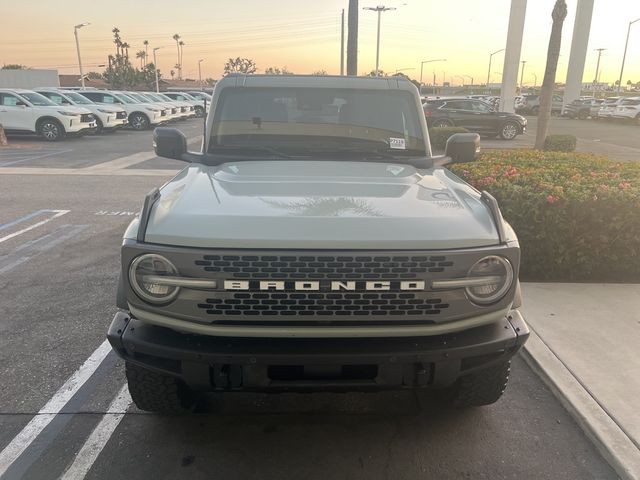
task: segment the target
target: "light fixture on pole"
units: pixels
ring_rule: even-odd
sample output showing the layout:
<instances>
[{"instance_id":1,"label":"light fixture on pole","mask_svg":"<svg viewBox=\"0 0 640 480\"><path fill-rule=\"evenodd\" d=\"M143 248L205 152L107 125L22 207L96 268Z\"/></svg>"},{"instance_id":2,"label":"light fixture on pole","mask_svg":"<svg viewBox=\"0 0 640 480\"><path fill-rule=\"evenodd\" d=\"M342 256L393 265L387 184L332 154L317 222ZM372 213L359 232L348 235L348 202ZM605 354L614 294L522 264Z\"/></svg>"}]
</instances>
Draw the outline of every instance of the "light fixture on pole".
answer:
<instances>
[{"instance_id":1,"label":"light fixture on pole","mask_svg":"<svg viewBox=\"0 0 640 480\"><path fill-rule=\"evenodd\" d=\"M594 84L598 82L601 56L603 51L608 50L605 48L599 48L594 50L598 52L597 64L596 67L596 72L593 83L595 83Z\"/></svg>"},{"instance_id":2,"label":"light fixture on pole","mask_svg":"<svg viewBox=\"0 0 640 480\"><path fill-rule=\"evenodd\" d=\"M431 60L426 60L421 62L421 67L420 82L422 85L423 77L423 68L424 64L428 63L435 62L447 61L447 59L433 59Z\"/></svg>"},{"instance_id":3,"label":"light fixture on pole","mask_svg":"<svg viewBox=\"0 0 640 480\"><path fill-rule=\"evenodd\" d=\"M622 63L621 67L620 76L618 82L618 84L617 93L620 94L621 87L626 57L627 50L629 39L631 26L635 23L640 21L640 18L637 19L630 22L629 22L624 51Z\"/></svg>"},{"instance_id":4,"label":"light fixture on pole","mask_svg":"<svg viewBox=\"0 0 640 480\"><path fill-rule=\"evenodd\" d=\"M522 66L521 73L520 84L520 88L522 91L523 84L523 80L524 72L527 61L526 60L522 60L524 61L521 61Z\"/></svg>"},{"instance_id":5,"label":"light fixture on pole","mask_svg":"<svg viewBox=\"0 0 640 480\"><path fill-rule=\"evenodd\" d=\"M396 7L388 7L380 5L376 7L363 7L364 10L376 11L378 13L377 26L377 40L376 57L375 76L379 76L379 63L380 41L381 13L387 11L396 10Z\"/></svg>"},{"instance_id":6,"label":"light fixture on pole","mask_svg":"<svg viewBox=\"0 0 640 480\"><path fill-rule=\"evenodd\" d=\"M202 59L198 60L198 68L199 78L199 82L201 89L203 88L202 79L201 68L201 64L204 60L205 59Z\"/></svg>"},{"instance_id":7,"label":"light fixture on pole","mask_svg":"<svg viewBox=\"0 0 640 480\"><path fill-rule=\"evenodd\" d=\"M153 54L154 68L155 76L156 92L159 93L159 82L158 69L156 55L156 51L162 48L163 47L156 47L154 48L153 49Z\"/></svg>"},{"instance_id":8,"label":"light fixture on pole","mask_svg":"<svg viewBox=\"0 0 640 480\"><path fill-rule=\"evenodd\" d=\"M492 57L496 54L505 51L504 47L503 49L500 49L490 54L489 65L487 79L487 88L489 87L491 71Z\"/></svg>"},{"instance_id":9,"label":"light fixture on pole","mask_svg":"<svg viewBox=\"0 0 640 480\"><path fill-rule=\"evenodd\" d=\"M81 59L80 49L79 45L78 30L83 27L91 24L86 22L74 26L74 34L76 43L78 60L81 82L81 86L84 91L85 88L85 81Z\"/></svg>"}]
</instances>

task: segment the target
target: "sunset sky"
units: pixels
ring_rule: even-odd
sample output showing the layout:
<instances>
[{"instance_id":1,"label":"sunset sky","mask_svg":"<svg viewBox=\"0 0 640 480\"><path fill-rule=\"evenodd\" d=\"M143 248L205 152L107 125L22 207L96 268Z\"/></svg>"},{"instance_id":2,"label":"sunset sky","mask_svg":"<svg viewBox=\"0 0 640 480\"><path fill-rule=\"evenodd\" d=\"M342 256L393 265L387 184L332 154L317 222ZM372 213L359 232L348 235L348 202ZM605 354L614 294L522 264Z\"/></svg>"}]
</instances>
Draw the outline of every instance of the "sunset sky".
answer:
<instances>
[{"instance_id":1,"label":"sunset sky","mask_svg":"<svg viewBox=\"0 0 640 480\"><path fill-rule=\"evenodd\" d=\"M177 60L176 46L171 36L179 32L184 42L184 77L197 78L197 60L203 58L203 77L219 78L227 57L245 56L256 60L260 72L271 66L285 66L297 74L323 69L330 73L339 73L340 33L340 11L348 5L348 0L282 0L274 3L261 0L185 0L178 2L159 0L113 0L106 2L30 0L26 2L3 2L0 36L0 63L22 63L34 68L56 68L62 73L78 73L73 24L88 22L92 24L80 30L82 54L85 70L104 70L97 65L106 63L108 54L115 52L111 28L119 26L123 40L130 44L130 57L143 48L143 40L149 40L151 46L160 46L157 63L166 77ZM400 69L413 78L420 77L420 61L445 57L448 61L425 66L425 81L432 79L434 67L438 84L444 78L458 85L466 74L465 83L486 81L489 53L505 47L510 0L389 0L384 4L398 9L383 14L380 69L390 72ZM597 54L593 49L606 48L601 61L601 81L612 82L618 78L628 22L640 17L640 0L596 0L584 81L592 81L595 74ZM550 14L555 0L528 0L522 59L527 61L524 84L541 84L551 23ZM360 10L359 73L371 72L375 64L376 12ZM640 82L640 25L639 21L632 28L623 84L628 80ZM564 27L558 81L564 81L569 57L569 50L577 0L567 0L569 11ZM491 82L500 82L504 56L496 54L492 65ZM360 7L373 6L381 2L360 0Z\"/></svg>"}]
</instances>

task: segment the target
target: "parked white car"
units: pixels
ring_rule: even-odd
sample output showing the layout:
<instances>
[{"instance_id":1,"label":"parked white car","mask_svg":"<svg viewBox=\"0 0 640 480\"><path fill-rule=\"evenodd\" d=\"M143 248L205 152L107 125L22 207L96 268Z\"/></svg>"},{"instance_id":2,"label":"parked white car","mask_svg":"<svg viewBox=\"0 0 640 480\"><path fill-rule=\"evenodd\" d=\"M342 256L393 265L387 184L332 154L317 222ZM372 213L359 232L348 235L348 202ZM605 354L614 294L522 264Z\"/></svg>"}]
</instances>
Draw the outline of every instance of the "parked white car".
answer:
<instances>
[{"instance_id":1,"label":"parked white car","mask_svg":"<svg viewBox=\"0 0 640 480\"><path fill-rule=\"evenodd\" d=\"M607 99L606 97L598 110L597 115L593 118L602 119L610 119L615 111L616 107L622 101L623 97L608 97Z\"/></svg>"},{"instance_id":2,"label":"parked white car","mask_svg":"<svg viewBox=\"0 0 640 480\"><path fill-rule=\"evenodd\" d=\"M195 107L190 103L183 101L175 100L167 96L163 93L147 92L147 95L149 95L164 101L168 102L172 105L178 106L181 110L182 115L181 119L189 118L195 116Z\"/></svg>"},{"instance_id":3,"label":"parked white car","mask_svg":"<svg viewBox=\"0 0 640 480\"><path fill-rule=\"evenodd\" d=\"M122 107L127 112L129 125L136 130L145 130L153 126L159 125L167 120L167 112L158 106L148 103L139 102L126 95L121 92L114 91L92 90L82 90L77 92L98 104L116 105Z\"/></svg>"},{"instance_id":4,"label":"parked white car","mask_svg":"<svg viewBox=\"0 0 640 480\"><path fill-rule=\"evenodd\" d=\"M616 108L612 115L613 118L625 119L634 121L638 125L640 125L640 97L627 97L622 99Z\"/></svg>"},{"instance_id":5,"label":"parked white car","mask_svg":"<svg viewBox=\"0 0 640 480\"><path fill-rule=\"evenodd\" d=\"M35 91L48 98L56 104L64 106L76 106L84 108L90 111L96 119L98 133L105 131L113 131L123 127L128 123L126 110L118 106L106 106L97 104L76 92L70 91L63 91L53 88L40 88Z\"/></svg>"},{"instance_id":6,"label":"parked white car","mask_svg":"<svg viewBox=\"0 0 640 480\"><path fill-rule=\"evenodd\" d=\"M179 101L185 102L193 106L196 117L201 118L205 116L206 112L204 101L203 99L198 99L186 92L171 92L162 92L163 96L168 97L174 100ZM209 102L207 99L207 105Z\"/></svg>"},{"instance_id":7,"label":"parked white car","mask_svg":"<svg viewBox=\"0 0 640 480\"><path fill-rule=\"evenodd\" d=\"M42 95L31 90L17 89L0 89L0 122L7 133L35 133L48 141L57 141L68 135L79 135L91 131L96 128L96 119L88 109L74 106L60 106Z\"/></svg>"},{"instance_id":8,"label":"parked white car","mask_svg":"<svg viewBox=\"0 0 640 480\"><path fill-rule=\"evenodd\" d=\"M139 92L126 91L125 94L129 97L134 99L139 102L149 103L150 104L155 105L163 109L164 114L166 121L170 121L175 120L181 118L181 114L180 109L166 101L161 101Z\"/></svg>"}]
</instances>

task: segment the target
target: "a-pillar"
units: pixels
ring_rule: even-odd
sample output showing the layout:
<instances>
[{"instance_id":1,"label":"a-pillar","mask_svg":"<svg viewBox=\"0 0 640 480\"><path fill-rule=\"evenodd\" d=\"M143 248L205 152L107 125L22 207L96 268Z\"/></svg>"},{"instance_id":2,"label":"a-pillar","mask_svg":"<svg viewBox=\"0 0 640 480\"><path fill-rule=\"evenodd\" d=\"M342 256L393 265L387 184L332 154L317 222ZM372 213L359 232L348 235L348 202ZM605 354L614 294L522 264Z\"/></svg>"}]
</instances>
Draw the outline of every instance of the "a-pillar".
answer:
<instances>
[{"instance_id":1,"label":"a-pillar","mask_svg":"<svg viewBox=\"0 0 640 480\"><path fill-rule=\"evenodd\" d=\"M512 0L510 14L504 61L500 105L501 110L507 112L513 112L517 88L523 34L525 19L527 0Z\"/></svg>"},{"instance_id":2,"label":"a-pillar","mask_svg":"<svg viewBox=\"0 0 640 480\"><path fill-rule=\"evenodd\" d=\"M570 103L580 97L589 37L594 4L594 0L578 0L570 54L564 96L563 101L563 105Z\"/></svg>"}]
</instances>

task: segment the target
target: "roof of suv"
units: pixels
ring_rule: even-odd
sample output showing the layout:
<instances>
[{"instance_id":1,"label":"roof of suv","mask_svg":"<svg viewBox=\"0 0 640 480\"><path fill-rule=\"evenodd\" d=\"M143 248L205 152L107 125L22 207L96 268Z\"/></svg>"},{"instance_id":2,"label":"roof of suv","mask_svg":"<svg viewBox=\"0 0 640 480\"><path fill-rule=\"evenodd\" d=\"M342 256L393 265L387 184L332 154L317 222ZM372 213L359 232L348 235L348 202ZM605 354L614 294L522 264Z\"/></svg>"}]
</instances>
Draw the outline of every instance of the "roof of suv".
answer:
<instances>
[{"instance_id":1,"label":"roof of suv","mask_svg":"<svg viewBox=\"0 0 640 480\"><path fill-rule=\"evenodd\" d=\"M417 91L416 85L401 77L373 77L339 76L289 75L258 75L232 74L225 77L216 84L216 88L237 86L248 87L294 87L321 88L368 89L379 89L383 90L390 89L398 90Z\"/></svg>"}]
</instances>

